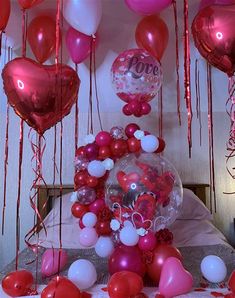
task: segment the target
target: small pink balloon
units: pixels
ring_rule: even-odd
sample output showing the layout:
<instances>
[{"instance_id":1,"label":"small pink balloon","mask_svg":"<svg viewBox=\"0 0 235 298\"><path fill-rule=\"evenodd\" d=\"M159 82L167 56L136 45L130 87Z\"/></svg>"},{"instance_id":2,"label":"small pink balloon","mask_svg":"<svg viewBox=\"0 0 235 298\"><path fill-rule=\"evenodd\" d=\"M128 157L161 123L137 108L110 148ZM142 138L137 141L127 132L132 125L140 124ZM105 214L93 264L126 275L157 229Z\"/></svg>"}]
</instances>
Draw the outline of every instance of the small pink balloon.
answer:
<instances>
[{"instance_id":1,"label":"small pink balloon","mask_svg":"<svg viewBox=\"0 0 235 298\"><path fill-rule=\"evenodd\" d=\"M42 257L41 270L42 277L43 276L48 277L53 275L57 273L58 271L58 267L61 271L66 265L68 260L68 257L66 251L62 250L61 251L61 255L59 249L47 249L44 253ZM59 253L60 255L60 266L58 266L59 264Z\"/></svg>"},{"instance_id":2,"label":"small pink balloon","mask_svg":"<svg viewBox=\"0 0 235 298\"><path fill-rule=\"evenodd\" d=\"M144 15L150 15L161 12L163 10L169 6L171 3L172 5L172 0L125 0L126 3L129 8L133 11L139 14Z\"/></svg>"},{"instance_id":3,"label":"small pink balloon","mask_svg":"<svg viewBox=\"0 0 235 298\"><path fill-rule=\"evenodd\" d=\"M78 31L71 27L67 30L66 37L66 44L71 57L74 63L78 64L84 61L89 55L91 50L92 36L89 36L82 33Z\"/></svg>"},{"instance_id":4,"label":"small pink balloon","mask_svg":"<svg viewBox=\"0 0 235 298\"><path fill-rule=\"evenodd\" d=\"M98 239L98 236L96 232L95 228L86 227L80 231L79 237L79 241L82 246L87 247L91 247L95 245Z\"/></svg>"},{"instance_id":5,"label":"small pink balloon","mask_svg":"<svg viewBox=\"0 0 235 298\"><path fill-rule=\"evenodd\" d=\"M140 250L146 251L151 250L153 250L155 247L157 242L156 239L155 234L153 232L149 231L146 235L139 238L138 247L139 245Z\"/></svg>"},{"instance_id":6,"label":"small pink balloon","mask_svg":"<svg viewBox=\"0 0 235 298\"><path fill-rule=\"evenodd\" d=\"M235 3L235 0L203 0L200 2L199 9L200 10L201 10L206 7L212 5L230 5Z\"/></svg>"},{"instance_id":7,"label":"small pink balloon","mask_svg":"<svg viewBox=\"0 0 235 298\"><path fill-rule=\"evenodd\" d=\"M97 214L98 214L98 213L105 205L105 201L102 199L96 199L94 202L89 205L89 210L94 213Z\"/></svg>"},{"instance_id":8,"label":"small pink balloon","mask_svg":"<svg viewBox=\"0 0 235 298\"><path fill-rule=\"evenodd\" d=\"M112 140L112 138L109 132L105 131L102 131L98 133L95 139L97 144L100 146L109 146Z\"/></svg>"},{"instance_id":9,"label":"small pink balloon","mask_svg":"<svg viewBox=\"0 0 235 298\"><path fill-rule=\"evenodd\" d=\"M172 298L176 296L188 293L192 290L193 282L193 278L191 274L187 271L184 268L180 260L174 257L171 257L167 258L163 265L159 284L159 288L160 294L164 295L164 297L168 298Z\"/></svg>"}]
</instances>

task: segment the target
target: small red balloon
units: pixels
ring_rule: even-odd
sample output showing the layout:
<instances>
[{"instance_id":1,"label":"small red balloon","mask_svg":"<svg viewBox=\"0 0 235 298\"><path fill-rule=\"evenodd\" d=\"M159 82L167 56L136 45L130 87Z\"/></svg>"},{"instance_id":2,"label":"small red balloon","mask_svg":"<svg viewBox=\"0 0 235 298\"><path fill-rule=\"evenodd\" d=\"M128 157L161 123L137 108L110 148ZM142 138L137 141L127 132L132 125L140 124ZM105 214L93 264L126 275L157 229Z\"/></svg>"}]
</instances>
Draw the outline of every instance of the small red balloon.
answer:
<instances>
[{"instance_id":1,"label":"small red balloon","mask_svg":"<svg viewBox=\"0 0 235 298\"><path fill-rule=\"evenodd\" d=\"M85 146L80 146L82 147L79 147L76 151L75 155L78 156L86 157L86 155Z\"/></svg>"},{"instance_id":2,"label":"small red balloon","mask_svg":"<svg viewBox=\"0 0 235 298\"><path fill-rule=\"evenodd\" d=\"M41 298L63 298L67 297L72 298L81 298L81 294L80 291L71 281L64 277L58 276L51 281L50 281L46 288L42 291L41 296Z\"/></svg>"},{"instance_id":3,"label":"small red balloon","mask_svg":"<svg viewBox=\"0 0 235 298\"><path fill-rule=\"evenodd\" d=\"M132 112L130 110L129 104L125 104L122 109L123 114L127 116L128 116L132 115Z\"/></svg>"},{"instance_id":4,"label":"small red balloon","mask_svg":"<svg viewBox=\"0 0 235 298\"><path fill-rule=\"evenodd\" d=\"M96 224L95 228L98 235L109 235L113 232L112 231L110 227L110 221L98 221Z\"/></svg>"},{"instance_id":5,"label":"small red balloon","mask_svg":"<svg viewBox=\"0 0 235 298\"><path fill-rule=\"evenodd\" d=\"M81 217L79 220L79 226L81 229L85 228L85 225L84 225Z\"/></svg>"},{"instance_id":6,"label":"small red balloon","mask_svg":"<svg viewBox=\"0 0 235 298\"><path fill-rule=\"evenodd\" d=\"M127 153L128 148L127 143L126 141L121 139L116 139L118 140L113 140L110 147L112 155L115 157L119 158L123 156L126 152Z\"/></svg>"},{"instance_id":7,"label":"small red balloon","mask_svg":"<svg viewBox=\"0 0 235 298\"><path fill-rule=\"evenodd\" d=\"M159 283L161 271L164 263L167 258L172 257L178 258L181 262L182 260L182 256L179 250L176 248L170 245L164 244L159 244L161 245L157 245L153 252L152 261L150 264L147 264L147 273L152 280L158 284Z\"/></svg>"},{"instance_id":8,"label":"small red balloon","mask_svg":"<svg viewBox=\"0 0 235 298\"><path fill-rule=\"evenodd\" d=\"M140 130L140 127L135 123L132 123L128 124L125 128L125 133L128 138L134 137L134 133L138 130Z\"/></svg>"},{"instance_id":9,"label":"small red balloon","mask_svg":"<svg viewBox=\"0 0 235 298\"><path fill-rule=\"evenodd\" d=\"M87 144L84 149L85 149L86 155L86 157L90 160L94 160L98 158L99 150L99 146L97 144L93 143L89 144Z\"/></svg>"},{"instance_id":10,"label":"small red balloon","mask_svg":"<svg viewBox=\"0 0 235 298\"><path fill-rule=\"evenodd\" d=\"M86 177L86 182L87 186L92 187L90 188L95 188L96 187L98 183L98 179L96 177L88 175L87 179Z\"/></svg>"},{"instance_id":11,"label":"small red balloon","mask_svg":"<svg viewBox=\"0 0 235 298\"><path fill-rule=\"evenodd\" d=\"M98 156L100 160L103 160L110 157L111 155L111 151L109 146L101 146L99 149L99 156Z\"/></svg>"},{"instance_id":12,"label":"small red balloon","mask_svg":"<svg viewBox=\"0 0 235 298\"><path fill-rule=\"evenodd\" d=\"M141 147L141 145L140 140L136 139L135 137L131 137L130 140L129 138L127 142L128 146L129 152L136 152L140 151Z\"/></svg>"},{"instance_id":13,"label":"small red balloon","mask_svg":"<svg viewBox=\"0 0 235 298\"><path fill-rule=\"evenodd\" d=\"M71 209L72 215L77 218L81 218L85 213L89 211L87 206L85 205L80 204L79 202L75 202L72 206Z\"/></svg>"},{"instance_id":14,"label":"small red balloon","mask_svg":"<svg viewBox=\"0 0 235 298\"><path fill-rule=\"evenodd\" d=\"M76 173L74 177L74 182L76 190L77 189L81 187L86 185L87 183L87 178L88 176L87 171L80 171Z\"/></svg>"},{"instance_id":15,"label":"small red balloon","mask_svg":"<svg viewBox=\"0 0 235 298\"><path fill-rule=\"evenodd\" d=\"M100 210L101 210L105 207L105 203L104 199L97 199L89 205L89 210L94 213L97 214L98 214Z\"/></svg>"},{"instance_id":16,"label":"small red balloon","mask_svg":"<svg viewBox=\"0 0 235 298\"><path fill-rule=\"evenodd\" d=\"M102 131L98 133L95 139L96 143L100 146L109 146L112 140L112 138L109 132L105 131Z\"/></svg>"},{"instance_id":17,"label":"small red balloon","mask_svg":"<svg viewBox=\"0 0 235 298\"><path fill-rule=\"evenodd\" d=\"M151 111L151 105L149 103L145 102L141 103L141 113L142 115L146 115L150 113Z\"/></svg>"},{"instance_id":18,"label":"small red balloon","mask_svg":"<svg viewBox=\"0 0 235 298\"><path fill-rule=\"evenodd\" d=\"M130 101L129 104L129 109L132 114L140 113L141 111L141 103L135 100L136 101Z\"/></svg>"},{"instance_id":19,"label":"small red balloon","mask_svg":"<svg viewBox=\"0 0 235 298\"><path fill-rule=\"evenodd\" d=\"M163 139L158 137L159 145L156 151L154 152L156 153L160 153L164 151L165 147L165 145L166 145L164 140Z\"/></svg>"},{"instance_id":20,"label":"small red balloon","mask_svg":"<svg viewBox=\"0 0 235 298\"><path fill-rule=\"evenodd\" d=\"M24 270L18 270L20 271L15 271L8 274L3 278L2 283L2 287L5 293L10 296L13 297L24 296L26 295L33 284L34 279L32 273L28 271Z\"/></svg>"},{"instance_id":21,"label":"small red balloon","mask_svg":"<svg viewBox=\"0 0 235 298\"><path fill-rule=\"evenodd\" d=\"M11 7L11 3L10 0L0 0L0 8L1 6L0 13L0 32L4 30L7 25L9 19Z\"/></svg>"}]
</instances>

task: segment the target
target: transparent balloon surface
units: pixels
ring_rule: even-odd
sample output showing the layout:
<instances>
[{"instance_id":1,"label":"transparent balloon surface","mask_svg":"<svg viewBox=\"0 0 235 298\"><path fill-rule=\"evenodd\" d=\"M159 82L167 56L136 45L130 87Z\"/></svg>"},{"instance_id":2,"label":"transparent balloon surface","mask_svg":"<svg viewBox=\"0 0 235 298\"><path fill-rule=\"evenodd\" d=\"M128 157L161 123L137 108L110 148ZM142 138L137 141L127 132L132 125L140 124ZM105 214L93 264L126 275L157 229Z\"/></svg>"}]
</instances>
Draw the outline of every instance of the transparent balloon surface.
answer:
<instances>
[{"instance_id":1,"label":"transparent balloon surface","mask_svg":"<svg viewBox=\"0 0 235 298\"><path fill-rule=\"evenodd\" d=\"M171 225L176 219L181 209L183 199L182 194L182 182L174 166L166 159L154 153L146 153L136 154L132 153L124 157L115 163L114 167L110 172L109 177L106 182L106 190L105 199L107 204L114 212L116 218L122 222L129 220L138 228L151 229L155 231Z\"/></svg>"}]
</instances>

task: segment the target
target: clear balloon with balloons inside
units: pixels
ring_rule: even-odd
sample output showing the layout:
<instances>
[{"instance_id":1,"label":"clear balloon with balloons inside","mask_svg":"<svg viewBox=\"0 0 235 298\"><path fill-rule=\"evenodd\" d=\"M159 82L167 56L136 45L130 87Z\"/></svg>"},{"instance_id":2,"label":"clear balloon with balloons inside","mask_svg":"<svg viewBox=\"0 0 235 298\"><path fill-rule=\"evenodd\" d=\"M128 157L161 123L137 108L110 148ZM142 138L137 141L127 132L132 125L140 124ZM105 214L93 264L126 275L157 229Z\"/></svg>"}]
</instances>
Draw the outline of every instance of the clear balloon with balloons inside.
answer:
<instances>
[{"instance_id":1,"label":"clear balloon with balloons inside","mask_svg":"<svg viewBox=\"0 0 235 298\"><path fill-rule=\"evenodd\" d=\"M144 153L136 154L132 153L116 162L114 167L110 173L106 183L106 193L105 197L106 203L113 212L116 219L122 224L126 221L131 221L134 226L141 232L145 233L149 230L157 231L171 225L176 219L180 212L183 200L182 195L182 182L174 166L166 159L158 155L151 153Z\"/></svg>"}]
</instances>

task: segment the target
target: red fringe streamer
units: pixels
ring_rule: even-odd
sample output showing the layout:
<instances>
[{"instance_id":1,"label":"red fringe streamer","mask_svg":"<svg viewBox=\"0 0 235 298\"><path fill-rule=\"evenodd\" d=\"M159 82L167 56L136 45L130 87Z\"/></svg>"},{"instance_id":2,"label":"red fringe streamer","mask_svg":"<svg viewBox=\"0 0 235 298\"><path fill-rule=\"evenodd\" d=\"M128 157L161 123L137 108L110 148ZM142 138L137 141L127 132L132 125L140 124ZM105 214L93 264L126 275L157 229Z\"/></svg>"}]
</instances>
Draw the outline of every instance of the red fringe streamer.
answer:
<instances>
[{"instance_id":1,"label":"red fringe streamer","mask_svg":"<svg viewBox=\"0 0 235 298\"><path fill-rule=\"evenodd\" d=\"M19 148L19 155L18 174L18 190L17 195L16 222L16 254L15 269L18 270L18 262L20 243L20 203L21 187L22 169L23 148L23 134L24 122L21 118L20 123L20 129Z\"/></svg>"},{"instance_id":2,"label":"red fringe streamer","mask_svg":"<svg viewBox=\"0 0 235 298\"><path fill-rule=\"evenodd\" d=\"M234 76L230 78L229 79L228 90L229 94L229 98L227 99L226 106L227 112L230 118L231 123L230 126L229 139L227 143L227 149L228 153L226 156L226 168L230 176L234 179L235 179L235 166L233 165L232 164L232 169L230 163L233 159L235 156L235 78ZM228 194L234 194L235 192L231 192L233 193L225 193Z\"/></svg>"},{"instance_id":3,"label":"red fringe streamer","mask_svg":"<svg viewBox=\"0 0 235 298\"><path fill-rule=\"evenodd\" d=\"M93 61L94 77L95 92L96 98L97 110L99 122L100 128L100 130L103 130L101 118L100 111L100 107L98 93L97 83L96 70L96 38L94 35L93 40L92 46L93 56Z\"/></svg>"},{"instance_id":4,"label":"red fringe streamer","mask_svg":"<svg viewBox=\"0 0 235 298\"><path fill-rule=\"evenodd\" d=\"M178 21L177 8L177 4L175 0L173 0L174 17L175 23L175 36L176 56L176 72L177 80L176 84L177 92L177 109L179 125L181 125L181 119L180 102L180 85L179 68L179 34Z\"/></svg>"},{"instance_id":5,"label":"red fringe streamer","mask_svg":"<svg viewBox=\"0 0 235 298\"><path fill-rule=\"evenodd\" d=\"M75 154L76 156L76 152L78 147L78 116L79 112L78 107L78 97L75 104ZM77 73L78 69L78 65L76 64L75 64L75 70Z\"/></svg>"},{"instance_id":6,"label":"red fringe streamer","mask_svg":"<svg viewBox=\"0 0 235 298\"><path fill-rule=\"evenodd\" d=\"M197 118L199 121L199 133L200 147L202 144L202 129L201 112L201 104L200 87L200 74L198 64L198 59L196 59L195 62L195 81L196 99L196 110Z\"/></svg>"},{"instance_id":7,"label":"red fringe streamer","mask_svg":"<svg viewBox=\"0 0 235 298\"><path fill-rule=\"evenodd\" d=\"M163 138L163 91L162 86L158 95L158 113L159 117L158 115L159 123L158 127L159 129L159 137L162 138Z\"/></svg>"},{"instance_id":8,"label":"red fringe streamer","mask_svg":"<svg viewBox=\"0 0 235 298\"><path fill-rule=\"evenodd\" d=\"M207 79L208 99L208 127L209 147L209 154L210 174L210 210L212 213L212 197L213 195L214 203L214 207L215 213L217 208L216 203L215 182L214 158L214 148L213 119L213 103L212 88L211 71L211 67L207 62Z\"/></svg>"},{"instance_id":9,"label":"red fringe streamer","mask_svg":"<svg viewBox=\"0 0 235 298\"><path fill-rule=\"evenodd\" d=\"M188 138L189 152L189 156L191 159L192 139L192 114L191 93L191 86L190 65L190 47L189 30L188 9L188 0L184 0L184 79L185 91L185 95L184 95L186 103L188 118Z\"/></svg>"}]
</instances>

